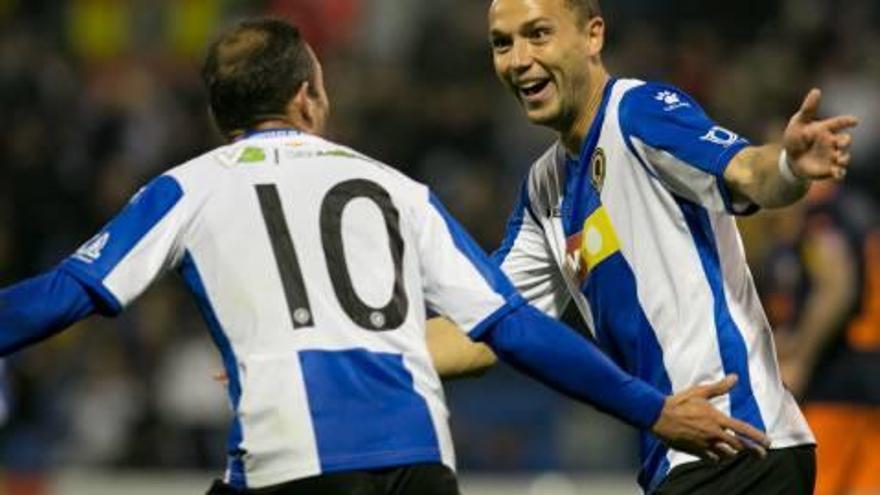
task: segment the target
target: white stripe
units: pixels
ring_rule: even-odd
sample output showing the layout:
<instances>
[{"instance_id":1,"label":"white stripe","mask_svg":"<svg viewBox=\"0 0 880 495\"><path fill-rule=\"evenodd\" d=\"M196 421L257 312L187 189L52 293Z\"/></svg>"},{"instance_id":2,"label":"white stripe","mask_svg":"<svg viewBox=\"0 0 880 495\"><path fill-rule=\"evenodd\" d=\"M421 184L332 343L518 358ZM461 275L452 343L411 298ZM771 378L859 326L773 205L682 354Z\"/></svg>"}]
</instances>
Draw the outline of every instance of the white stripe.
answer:
<instances>
[{"instance_id":1,"label":"white stripe","mask_svg":"<svg viewBox=\"0 0 880 495\"><path fill-rule=\"evenodd\" d=\"M242 447L248 452L244 458L249 488L259 488L281 483L289 480L317 475L321 473L318 453L304 381L298 355L294 354L281 357L252 356L244 359L241 379L243 391L239 409L243 433ZM284 384L284 390L278 390L278 384Z\"/></svg>"},{"instance_id":2,"label":"white stripe","mask_svg":"<svg viewBox=\"0 0 880 495\"><path fill-rule=\"evenodd\" d=\"M669 188L686 199L703 206L712 211L719 212L727 211L724 200L720 192L717 177L685 162L665 151L654 148L634 136L629 136L636 148L644 154L644 163L651 168Z\"/></svg>"},{"instance_id":3,"label":"white stripe","mask_svg":"<svg viewBox=\"0 0 880 495\"><path fill-rule=\"evenodd\" d=\"M648 173L625 146L618 116L618 105L625 88L615 89L606 112L605 126L599 146L605 150L607 161L618 166L608 168L602 192L602 201L619 238L621 252L634 273L639 303L654 331L663 355L664 365L674 391L679 391L691 386L721 379L724 375L715 322L714 299L695 243L680 207L666 187ZM667 456L672 467L696 458L671 450ZM730 401L727 395L712 401L718 409L730 413ZM667 154L664 159L674 158Z\"/></svg>"},{"instance_id":4,"label":"white stripe","mask_svg":"<svg viewBox=\"0 0 880 495\"><path fill-rule=\"evenodd\" d=\"M710 215L720 258L725 284L725 295L730 313L744 340L749 357L748 361L751 387L768 433L776 448L784 444L793 445L814 442L812 435L794 399L783 386L778 366L771 328L761 305L751 274L745 261L745 251L734 219L729 216Z\"/></svg>"},{"instance_id":5,"label":"white stripe","mask_svg":"<svg viewBox=\"0 0 880 495\"><path fill-rule=\"evenodd\" d=\"M518 291L531 305L553 318L559 318L570 300L571 296L560 273L553 256L544 240L544 234L528 212L524 212L524 219L510 252L503 262L501 268L507 274Z\"/></svg>"},{"instance_id":6,"label":"white stripe","mask_svg":"<svg viewBox=\"0 0 880 495\"><path fill-rule=\"evenodd\" d=\"M452 470L456 470L456 459L450 430L448 422L449 412L445 403L445 396L441 382L433 367L429 365L430 357L426 346L424 346L419 356L405 355L403 359L404 368L413 376L414 391L425 400L435 432L441 457L441 462Z\"/></svg>"}]
</instances>

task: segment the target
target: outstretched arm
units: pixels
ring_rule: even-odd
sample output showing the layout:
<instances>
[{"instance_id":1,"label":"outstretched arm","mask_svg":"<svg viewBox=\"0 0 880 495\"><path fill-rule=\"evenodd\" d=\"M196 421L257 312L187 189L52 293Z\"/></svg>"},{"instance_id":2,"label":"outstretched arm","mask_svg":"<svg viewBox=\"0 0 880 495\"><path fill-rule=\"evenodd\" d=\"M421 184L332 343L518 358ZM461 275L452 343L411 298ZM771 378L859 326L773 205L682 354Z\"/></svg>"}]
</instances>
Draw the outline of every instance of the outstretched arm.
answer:
<instances>
[{"instance_id":1,"label":"outstretched arm","mask_svg":"<svg viewBox=\"0 0 880 495\"><path fill-rule=\"evenodd\" d=\"M851 160L849 150L853 137L844 131L857 125L857 119L852 116L842 116L821 120L816 119L822 92L814 88L806 97L801 108L791 119L785 131L782 145L776 144L745 148L733 158L724 173L724 178L728 186L739 199L745 198L763 207L774 208L790 205L804 196L813 180L843 179Z\"/></svg>"},{"instance_id":2,"label":"outstretched arm","mask_svg":"<svg viewBox=\"0 0 880 495\"><path fill-rule=\"evenodd\" d=\"M497 362L497 358L490 348L485 344L472 341L453 323L443 317L436 317L427 321L426 328L427 345L435 368L442 379L453 379L479 376L483 374Z\"/></svg>"},{"instance_id":3,"label":"outstretched arm","mask_svg":"<svg viewBox=\"0 0 880 495\"><path fill-rule=\"evenodd\" d=\"M492 325L478 338L490 346L500 358L518 370L571 397L590 404L638 428L651 431L673 448L704 458L715 459L731 456L749 447L763 455L763 446L769 446L767 438L752 426L724 415L708 402L710 398L728 393L737 380L731 376L718 383L696 387L667 398L648 384L624 372L592 344L580 335L525 304Z\"/></svg>"},{"instance_id":4,"label":"outstretched arm","mask_svg":"<svg viewBox=\"0 0 880 495\"><path fill-rule=\"evenodd\" d=\"M29 345L47 338L94 313L97 309L88 292L78 281L62 270L56 269L41 275L24 281L0 291L0 356L9 354Z\"/></svg>"}]
</instances>

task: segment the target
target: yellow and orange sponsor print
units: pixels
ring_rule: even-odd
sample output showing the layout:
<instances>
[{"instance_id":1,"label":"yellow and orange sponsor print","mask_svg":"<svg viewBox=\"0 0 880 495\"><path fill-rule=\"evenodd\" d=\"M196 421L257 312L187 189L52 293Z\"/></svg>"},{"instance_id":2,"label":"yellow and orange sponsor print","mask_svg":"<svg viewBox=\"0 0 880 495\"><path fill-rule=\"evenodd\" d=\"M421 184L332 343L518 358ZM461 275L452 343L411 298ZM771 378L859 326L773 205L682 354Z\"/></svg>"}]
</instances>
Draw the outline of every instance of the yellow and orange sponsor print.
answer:
<instances>
[{"instance_id":1,"label":"yellow and orange sponsor print","mask_svg":"<svg viewBox=\"0 0 880 495\"><path fill-rule=\"evenodd\" d=\"M585 219L581 232L569 238L567 244L568 263L571 271L575 273L579 281L583 282L587 277L597 266L620 250L620 243L605 207L601 206Z\"/></svg>"}]
</instances>

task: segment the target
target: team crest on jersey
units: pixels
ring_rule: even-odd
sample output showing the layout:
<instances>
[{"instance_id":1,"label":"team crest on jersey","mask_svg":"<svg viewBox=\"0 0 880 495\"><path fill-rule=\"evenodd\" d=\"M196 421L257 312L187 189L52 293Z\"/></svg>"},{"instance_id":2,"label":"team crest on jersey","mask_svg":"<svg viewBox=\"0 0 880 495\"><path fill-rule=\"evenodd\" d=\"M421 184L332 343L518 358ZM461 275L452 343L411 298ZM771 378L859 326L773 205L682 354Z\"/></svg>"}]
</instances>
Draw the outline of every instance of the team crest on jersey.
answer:
<instances>
[{"instance_id":1,"label":"team crest on jersey","mask_svg":"<svg viewBox=\"0 0 880 495\"><path fill-rule=\"evenodd\" d=\"M599 147L597 147L591 159L591 181L593 186L597 193L601 194L607 169L606 155L603 149Z\"/></svg>"},{"instance_id":2,"label":"team crest on jersey","mask_svg":"<svg viewBox=\"0 0 880 495\"><path fill-rule=\"evenodd\" d=\"M74 255L75 258L83 262L90 264L95 262L101 257L103 249L104 249L111 237L109 232L105 232L97 235L88 241L81 247L77 251Z\"/></svg>"}]
</instances>

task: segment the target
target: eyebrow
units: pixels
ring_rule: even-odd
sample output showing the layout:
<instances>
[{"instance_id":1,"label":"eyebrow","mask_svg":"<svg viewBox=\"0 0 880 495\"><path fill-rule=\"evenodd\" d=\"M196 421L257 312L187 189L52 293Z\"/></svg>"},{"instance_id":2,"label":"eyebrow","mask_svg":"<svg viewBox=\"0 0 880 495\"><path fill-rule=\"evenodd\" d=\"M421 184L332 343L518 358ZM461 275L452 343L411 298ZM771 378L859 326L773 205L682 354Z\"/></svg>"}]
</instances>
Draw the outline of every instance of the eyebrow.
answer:
<instances>
[{"instance_id":1,"label":"eyebrow","mask_svg":"<svg viewBox=\"0 0 880 495\"><path fill-rule=\"evenodd\" d=\"M541 16L527 21L522 24L517 31L527 30L534 28L536 24L543 22L552 22L551 18L545 16ZM493 28L490 32L490 37L495 37L508 36L508 33L497 29L498 28Z\"/></svg>"}]
</instances>

